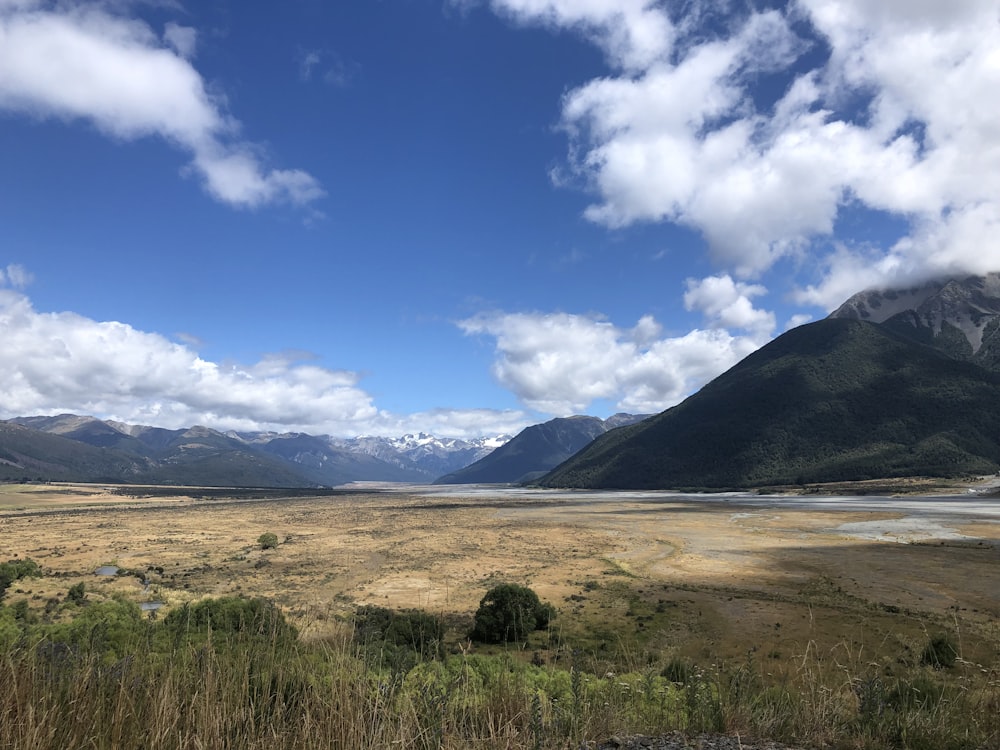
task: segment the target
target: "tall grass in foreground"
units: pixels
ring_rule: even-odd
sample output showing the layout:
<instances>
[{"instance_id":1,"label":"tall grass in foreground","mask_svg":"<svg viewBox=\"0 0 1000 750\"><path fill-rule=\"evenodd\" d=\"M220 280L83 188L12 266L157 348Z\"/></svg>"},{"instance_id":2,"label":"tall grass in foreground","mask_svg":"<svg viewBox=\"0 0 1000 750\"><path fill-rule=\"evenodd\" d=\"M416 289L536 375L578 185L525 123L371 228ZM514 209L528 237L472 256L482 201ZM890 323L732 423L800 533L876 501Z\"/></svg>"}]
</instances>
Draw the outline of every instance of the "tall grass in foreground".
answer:
<instances>
[{"instance_id":1,"label":"tall grass in foreground","mask_svg":"<svg viewBox=\"0 0 1000 750\"><path fill-rule=\"evenodd\" d=\"M775 682L755 662L704 669L676 660L663 668L597 676L573 669L532 666L506 653L495 656L457 655L396 670L358 649L348 637L309 642L227 636L152 651L149 637L121 648L113 661L94 650L44 640L10 647L0 660L0 747L12 750L69 750L75 748L251 749L296 748L575 748L585 741L626 733L653 734L669 730L737 732L815 747L952 749L1000 748L1000 675L960 662L946 681L932 667L915 667L904 676L890 679L843 654L820 655L807 651L787 676Z\"/></svg>"}]
</instances>

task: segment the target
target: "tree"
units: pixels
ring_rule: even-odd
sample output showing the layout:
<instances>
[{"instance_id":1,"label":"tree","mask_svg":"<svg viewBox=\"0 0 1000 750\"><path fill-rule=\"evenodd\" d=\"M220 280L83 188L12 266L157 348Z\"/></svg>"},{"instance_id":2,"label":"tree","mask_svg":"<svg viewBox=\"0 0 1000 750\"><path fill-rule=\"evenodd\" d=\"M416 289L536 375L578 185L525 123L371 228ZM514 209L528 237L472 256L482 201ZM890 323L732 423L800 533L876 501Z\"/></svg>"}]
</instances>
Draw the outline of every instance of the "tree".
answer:
<instances>
[{"instance_id":1,"label":"tree","mask_svg":"<svg viewBox=\"0 0 1000 750\"><path fill-rule=\"evenodd\" d=\"M277 547L278 543L278 538L276 534L272 532L267 532L262 534L261 534L257 541L261 545L262 549L272 549Z\"/></svg>"},{"instance_id":2,"label":"tree","mask_svg":"<svg viewBox=\"0 0 1000 750\"><path fill-rule=\"evenodd\" d=\"M501 584L490 589L482 599L475 615L475 625L472 635L473 639L488 643L506 643L512 641L524 640L530 632L546 627L554 615L554 610L550 605L542 603L535 592L529 588L515 584Z\"/></svg>"}]
</instances>

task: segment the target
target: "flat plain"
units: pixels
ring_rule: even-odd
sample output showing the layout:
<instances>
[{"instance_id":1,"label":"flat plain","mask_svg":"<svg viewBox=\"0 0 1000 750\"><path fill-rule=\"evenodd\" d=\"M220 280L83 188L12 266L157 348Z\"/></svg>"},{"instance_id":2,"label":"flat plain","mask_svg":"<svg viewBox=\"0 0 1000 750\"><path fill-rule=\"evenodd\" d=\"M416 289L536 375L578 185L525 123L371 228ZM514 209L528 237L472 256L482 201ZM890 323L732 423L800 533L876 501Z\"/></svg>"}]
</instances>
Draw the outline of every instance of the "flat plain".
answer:
<instances>
[{"instance_id":1,"label":"flat plain","mask_svg":"<svg viewBox=\"0 0 1000 750\"><path fill-rule=\"evenodd\" d=\"M208 499L193 491L162 491L145 496L143 490L81 485L37 485L0 488L0 558L31 557L45 569L45 577L18 581L8 593L7 602L26 597L34 609L64 596L70 586L83 582L91 599L119 595L139 601L162 601L167 609L207 596L239 594L273 598L308 637L322 637L363 603L398 609L420 608L443 616L452 626L452 648L468 648L463 635L483 594L492 584L509 581L529 585L559 610L553 630L529 646L558 659L560 643L614 663L673 655L697 661L737 660L751 653L767 653L779 670L810 650L840 660L913 658L930 633L946 631L958 638L965 659L995 664L1000 628L1000 501L983 496L919 497L684 496L667 493L568 493L484 487L363 487L343 495L270 499ZM262 550L256 540L264 532L275 532L280 542L276 549ZM125 575L98 576L96 568L116 564Z\"/></svg>"}]
</instances>

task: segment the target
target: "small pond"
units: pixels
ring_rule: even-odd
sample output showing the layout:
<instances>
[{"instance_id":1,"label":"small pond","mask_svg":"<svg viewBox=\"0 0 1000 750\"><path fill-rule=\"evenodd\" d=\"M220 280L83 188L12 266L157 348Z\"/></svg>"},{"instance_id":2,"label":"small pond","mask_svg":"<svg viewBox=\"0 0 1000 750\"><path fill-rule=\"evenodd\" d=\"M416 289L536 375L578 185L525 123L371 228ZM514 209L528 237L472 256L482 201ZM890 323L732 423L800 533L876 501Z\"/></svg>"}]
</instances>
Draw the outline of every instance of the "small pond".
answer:
<instances>
[{"instance_id":1,"label":"small pond","mask_svg":"<svg viewBox=\"0 0 1000 750\"><path fill-rule=\"evenodd\" d=\"M160 601L152 601L148 602L143 602L139 604L141 611L145 612L152 611L156 611L164 606L164 602Z\"/></svg>"},{"instance_id":2,"label":"small pond","mask_svg":"<svg viewBox=\"0 0 1000 750\"><path fill-rule=\"evenodd\" d=\"M118 566L110 565L104 565L99 567L95 571L95 573L100 576L114 576L118 574L119 570Z\"/></svg>"}]
</instances>

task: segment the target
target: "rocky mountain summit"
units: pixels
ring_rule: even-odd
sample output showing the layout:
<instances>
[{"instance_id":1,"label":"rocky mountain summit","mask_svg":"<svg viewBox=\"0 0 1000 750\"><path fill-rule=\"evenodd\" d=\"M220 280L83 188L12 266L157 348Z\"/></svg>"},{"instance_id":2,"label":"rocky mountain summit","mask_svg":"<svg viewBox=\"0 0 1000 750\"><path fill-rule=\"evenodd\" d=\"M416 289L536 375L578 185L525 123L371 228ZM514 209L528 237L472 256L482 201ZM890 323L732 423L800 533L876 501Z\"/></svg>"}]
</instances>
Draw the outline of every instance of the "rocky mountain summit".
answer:
<instances>
[{"instance_id":1,"label":"rocky mountain summit","mask_svg":"<svg viewBox=\"0 0 1000 750\"><path fill-rule=\"evenodd\" d=\"M899 334L939 349L954 358L972 361L992 369L1000 369L1000 272L985 275L930 281L922 285L899 290L870 290L854 295L829 316L833 318L846 318L864 320L879 324Z\"/></svg>"},{"instance_id":2,"label":"rocky mountain summit","mask_svg":"<svg viewBox=\"0 0 1000 750\"><path fill-rule=\"evenodd\" d=\"M479 460L510 440L511 435L496 435L467 440L452 438L441 438L421 432L397 437L362 436L345 439L331 439L332 444L354 453L369 455L391 464L403 467L416 467L432 479L460 469Z\"/></svg>"}]
</instances>

